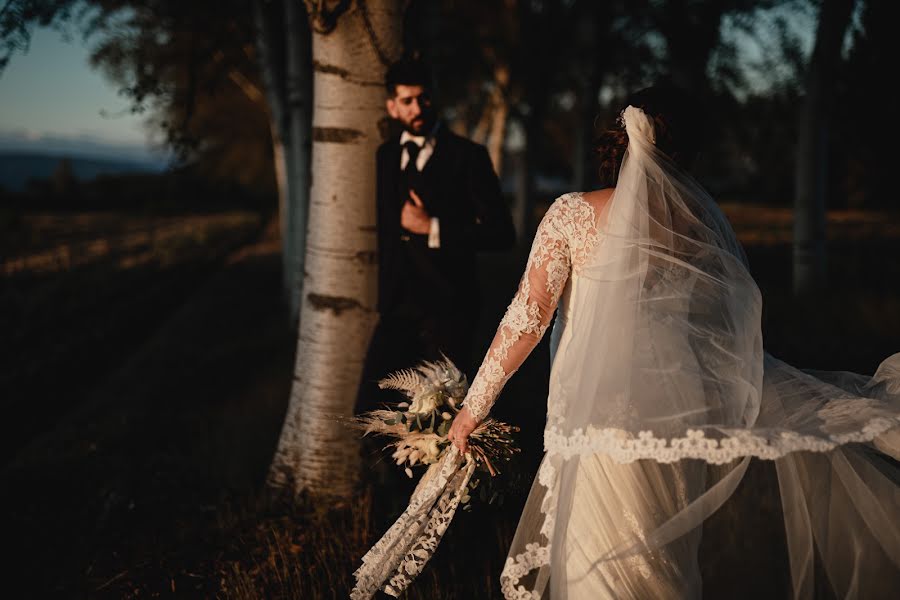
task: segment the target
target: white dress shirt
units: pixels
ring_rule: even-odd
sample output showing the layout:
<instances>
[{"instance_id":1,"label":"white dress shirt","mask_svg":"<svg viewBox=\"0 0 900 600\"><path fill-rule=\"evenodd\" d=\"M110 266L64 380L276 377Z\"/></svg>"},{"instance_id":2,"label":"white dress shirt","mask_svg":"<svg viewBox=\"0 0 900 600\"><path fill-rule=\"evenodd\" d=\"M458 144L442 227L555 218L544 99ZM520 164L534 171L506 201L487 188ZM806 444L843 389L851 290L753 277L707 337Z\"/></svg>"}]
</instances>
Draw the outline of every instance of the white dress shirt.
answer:
<instances>
[{"instance_id":1,"label":"white dress shirt","mask_svg":"<svg viewBox=\"0 0 900 600\"><path fill-rule=\"evenodd\" d=\"M402 148L400 168L404 171L409 161L409 154L405 146L406 143L411 141L417 144L420 148L416 161L416 170L421 172L424 168L434 151L436 144L436 133L439 126L438 121L428 136L416 136L406 131L401 134L400 143ZM439 219L436 217L431 217L427 244L429 248L440 248L440 230Z\"/></svg>"}]
</instances>

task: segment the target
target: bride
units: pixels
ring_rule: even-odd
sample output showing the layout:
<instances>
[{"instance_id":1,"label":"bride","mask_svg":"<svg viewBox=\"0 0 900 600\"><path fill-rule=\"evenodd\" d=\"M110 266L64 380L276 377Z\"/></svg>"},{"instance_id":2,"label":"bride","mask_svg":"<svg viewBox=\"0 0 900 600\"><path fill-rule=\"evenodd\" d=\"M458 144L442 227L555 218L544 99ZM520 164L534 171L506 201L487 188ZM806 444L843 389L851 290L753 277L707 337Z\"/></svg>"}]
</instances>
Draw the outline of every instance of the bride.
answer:
<instances>
[{"instance_id":1,"label":"bride","mask_svg":"<svg viewBox=\"0 0 900 600\"><path fill-rule=\"evenodd\" d=\"M900 590L900 386L900 353L886 359L872 378L846 373L805 373L764 353L760 322L762 300L732 229L712 199L686 171L695 152L693 105L680 91L654 86L631 96L617 128L605 135L602 150L616 186L598 191L562 195L552 204L538 228L524 276L448 435L463 456L469 434L488 413L504 385L542 337L556 311L551 336L551 369L544 444L546 452L524 509L500 581L505 598L599 599L700 598L702 590L698 557L702 522L732 495L753 457L775 461L787 538L794 597L881 598Z\"/></svg>"}]
</instances>

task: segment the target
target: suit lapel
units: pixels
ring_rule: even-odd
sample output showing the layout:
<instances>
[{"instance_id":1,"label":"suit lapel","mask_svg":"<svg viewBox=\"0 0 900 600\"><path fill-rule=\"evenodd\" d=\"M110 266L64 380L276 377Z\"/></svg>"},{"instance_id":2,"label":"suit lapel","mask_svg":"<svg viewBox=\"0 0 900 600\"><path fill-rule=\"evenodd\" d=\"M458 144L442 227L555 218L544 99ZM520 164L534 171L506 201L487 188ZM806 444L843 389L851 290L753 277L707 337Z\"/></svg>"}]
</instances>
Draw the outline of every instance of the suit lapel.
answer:
<instances>
[{"instance_id":1,"label":"suit lapel","mask_svg":"<svg viewBox=\"0 0 900 600\"><path fill-rule=\"evenodd\" d=\"M382 175L385 177L384 190L387 195L387 199L385 210L392 214L399 214L402 204L402 200L399 196L398 192L400 184L400 164L401 148L398 137L390 146L385 158L384 168L386 172Z\"/></svg>"}]
</instances>

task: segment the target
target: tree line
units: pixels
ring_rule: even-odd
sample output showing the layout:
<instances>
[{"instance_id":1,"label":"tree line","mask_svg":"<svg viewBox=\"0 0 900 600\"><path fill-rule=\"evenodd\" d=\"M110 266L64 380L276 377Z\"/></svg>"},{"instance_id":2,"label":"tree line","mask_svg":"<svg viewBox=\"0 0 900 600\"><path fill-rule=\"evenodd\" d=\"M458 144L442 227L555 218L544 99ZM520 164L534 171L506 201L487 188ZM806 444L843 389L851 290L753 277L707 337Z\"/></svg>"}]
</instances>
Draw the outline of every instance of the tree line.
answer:
<instances>
[{"instance_id":1,"label":"tree line","mask_svg":"<svg viewBox=\"0 0 900 600\"><path fill-rule=\"evenodd\" d=\"M708 104L707 150L699 174L719 196L795 204L795 288L799 294L813 293L824 285L826 206L884 206L889 202L884 130L864 124L862 112L874 97L888 107L891 92L875 88L897 41L887 29L898 8L875 0L556 0L191 0L8 0L0 10L0 68L27 46L34 26L73 28L93 43L92 63L114 80L181 158L212 178L233 180L271 192L277 199L282 241L284 291L298 334L295 379L285 427L269 478L270 487L295 495L306 489L346 495L356 478L356 450L346 430L329 415L350 413L375 316L374 154L377 146L393 129L384 114L383 72L403 52L419 54L434 66L444 117L453 129L487 145L496 170L509 182L513 212L523 243L529 242L536 206L547 199L540 177L555 176L571 189L590 189L593 183L592 145L597 129L612 122L626 93L665 77L691 90Z\"/></svg>"}]
</instances>

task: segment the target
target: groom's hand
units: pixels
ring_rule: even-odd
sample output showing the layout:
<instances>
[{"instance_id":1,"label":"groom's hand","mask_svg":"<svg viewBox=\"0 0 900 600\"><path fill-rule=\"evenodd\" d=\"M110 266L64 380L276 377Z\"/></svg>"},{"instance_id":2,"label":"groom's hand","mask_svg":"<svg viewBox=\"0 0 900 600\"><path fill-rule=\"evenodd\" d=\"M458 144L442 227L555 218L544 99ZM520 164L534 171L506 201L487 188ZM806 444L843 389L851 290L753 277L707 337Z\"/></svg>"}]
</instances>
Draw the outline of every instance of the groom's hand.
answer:
<instances>
[{"instance_id":1,"label":"groom's hand","mask_svg":"<svg viewBox=\"0 0 900 600\"><path fill-rule=\"evenodd\" d=\"M425 209L421 200L414 190L410 190L410 197L404 204L401 213L401 226L412 233L426 235L430 233L431 217Z\"/></svg>"},{"instance_id":2,"label":"groom's hand","mask_svg":"<svg viewBox=\"0 0 900 600\"><path fill-rule=\"evenodd\" d=\"M467 407L464 406L462 410L455 416L447 435L448 440L452 442L459 450L462 455L468 450L468 437L478 424Z\"/></svg>"}]
</instances>

